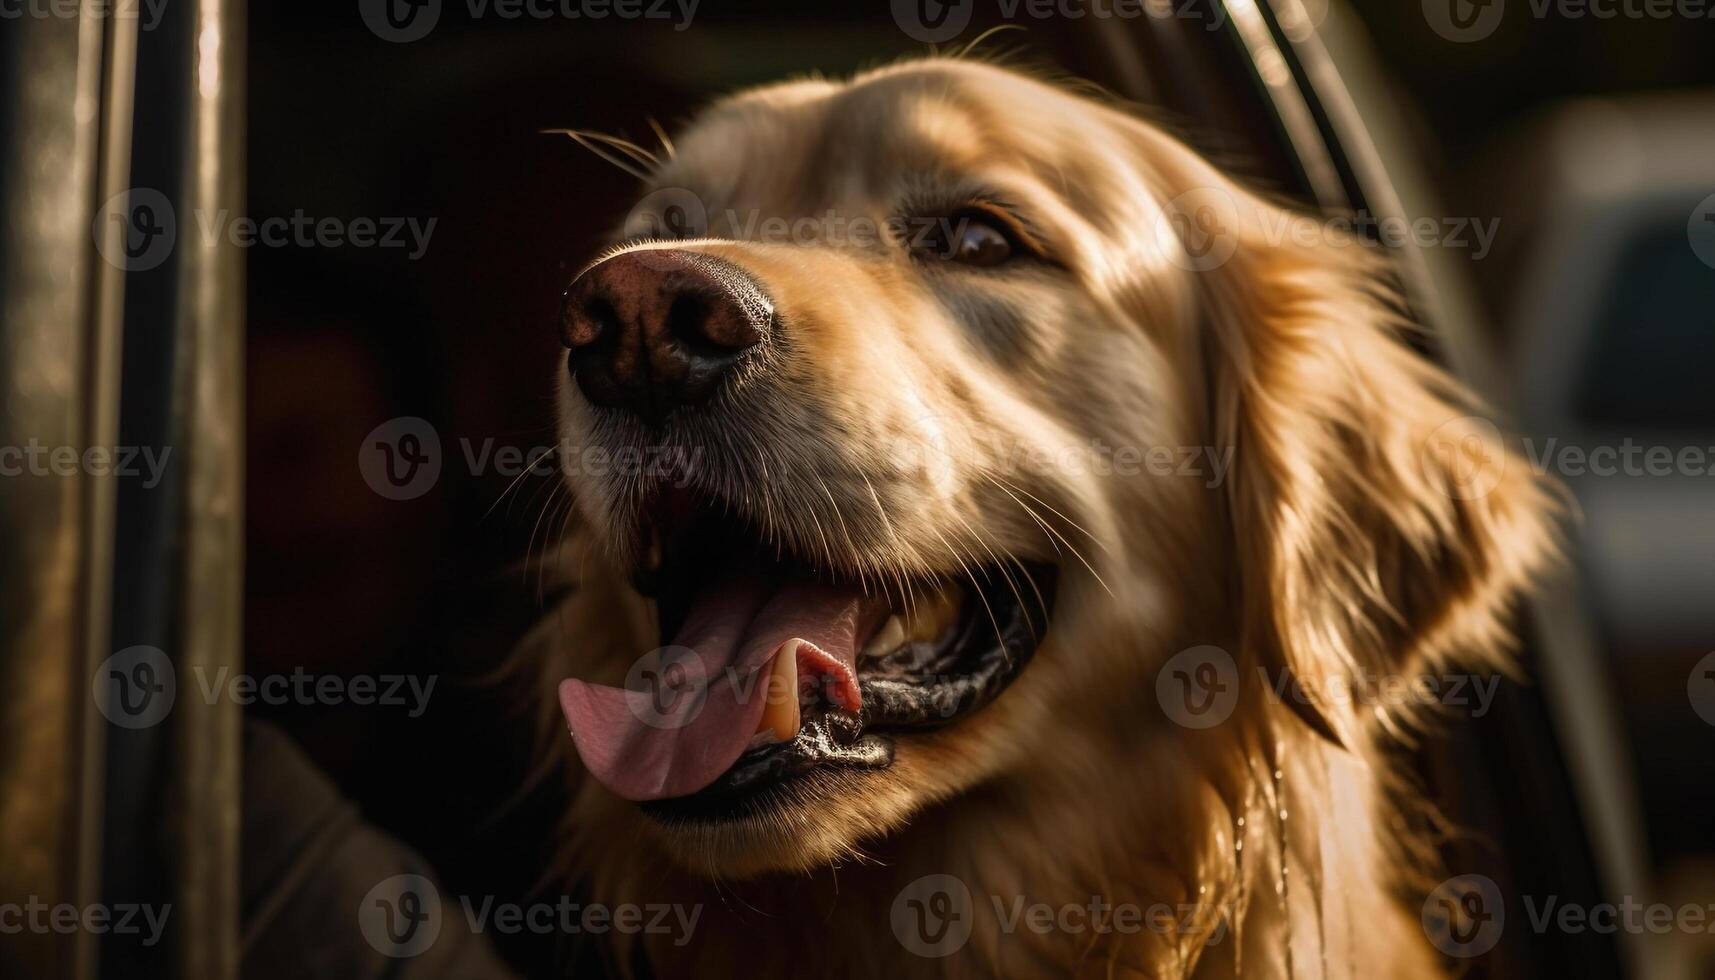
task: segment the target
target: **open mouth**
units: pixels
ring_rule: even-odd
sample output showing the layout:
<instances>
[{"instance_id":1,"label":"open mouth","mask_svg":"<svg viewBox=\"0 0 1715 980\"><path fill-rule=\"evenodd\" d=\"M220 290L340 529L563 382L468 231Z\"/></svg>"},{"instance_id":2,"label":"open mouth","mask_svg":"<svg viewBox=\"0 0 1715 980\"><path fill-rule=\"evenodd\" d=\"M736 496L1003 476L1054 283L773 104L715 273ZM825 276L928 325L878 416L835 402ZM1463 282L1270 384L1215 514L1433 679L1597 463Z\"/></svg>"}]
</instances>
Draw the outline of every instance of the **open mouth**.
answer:
<instances>
[{"instance_id":1,"label":"open mouth","mask_svg":"<svg viewBox=\"0 0 1715 980\"><path fill-rule=\"evenodd\" d=\"M1046 630L1056 580L1052 566L1030 563L982 566L913 580L848 577L787 549L771 547L757 530L707 502L673 498L656 501L642 529L644 559L633 580L656 604L663 646L635 664L622 689L566 680L559 693L578 751L594 778L664 822L729 820L753 813L787 783L826 769L883 769L893 761L895 733L949 726L995 699L1027 663Z\"/></svg>"}]
</instances>

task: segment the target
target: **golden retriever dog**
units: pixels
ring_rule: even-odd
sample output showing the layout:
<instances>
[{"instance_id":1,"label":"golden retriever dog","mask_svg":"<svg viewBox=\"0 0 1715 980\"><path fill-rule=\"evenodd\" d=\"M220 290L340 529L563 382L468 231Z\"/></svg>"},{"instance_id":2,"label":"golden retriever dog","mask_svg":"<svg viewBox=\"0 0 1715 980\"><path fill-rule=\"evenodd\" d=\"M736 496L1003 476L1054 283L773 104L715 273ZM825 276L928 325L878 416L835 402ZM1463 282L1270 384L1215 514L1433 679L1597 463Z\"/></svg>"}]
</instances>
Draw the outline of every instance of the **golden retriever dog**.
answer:
<instances>
[{"instance_id":1,"label":"golden retriever dog","mask_svg":"<svg viewBox=\"0 0 1715 980\"><path fill-rule=\"evenodd\" d=\"M1400 339L1408 328L1376 252L1246 190L1167 133L1086 90L967 59L929 58L837 80L795 80L724 98L668 140L621 238L575 276L563 300L559 458L577 513L564 554L571 596L532 638L575 800L565 817L565 873L603 902L700 906L692 941L636 930L611 937L614 970L663 977L1426 977L1445 972L1421 921L1427 821L1409 803L1399 752L1426 712L1395 683L1506 667L1510 606L1552 551L1548 496L1525 464L1498 445L1457 384Z\"/></svg>"}]
</instances>

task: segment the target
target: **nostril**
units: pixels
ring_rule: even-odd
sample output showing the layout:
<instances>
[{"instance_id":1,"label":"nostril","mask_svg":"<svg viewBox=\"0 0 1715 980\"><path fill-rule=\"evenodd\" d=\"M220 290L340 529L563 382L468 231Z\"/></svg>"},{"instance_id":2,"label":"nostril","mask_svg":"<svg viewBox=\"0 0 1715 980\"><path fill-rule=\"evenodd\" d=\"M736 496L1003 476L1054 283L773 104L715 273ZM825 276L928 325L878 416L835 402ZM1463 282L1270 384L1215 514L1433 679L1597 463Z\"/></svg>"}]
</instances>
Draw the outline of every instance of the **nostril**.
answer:
<instances>
[{"instance_id":1,"label":"nostril","mask_svg":"<svg viewBox=\"0 0 1715 980\"><path fill-rule=\"evenodd\" d=\"M607 340L610 344L619 331L618 313L610 302L603 297L594 297L587 300L567 317L565 338L566 346L574 350L590 346Z\"/></svg>"},{"instance_id":2,"label":"nostril","mask_svg":"<svg viewBox=\"0 0 1715 980\"><path fill-rule=\"evenodd\" d=\"M712 296L701 289L692 288L675 295L665 316L665 332L689 356L715 360L729 359L762 342L772 316L772 308L765 302L746 305L743 296L731 295L729 290Z\"/></svg>"},{"instance_id":3,"label":"nostril","mask_svg":"<svg viewBox=\"0 0 1715 980\"><path fill-rule=\"evenodd\" d=\"M709 303L701 297L686 292L676 296L670 305L666 319L667 332L689 356L710 359L726 357L736 352L734 348L719 342L709 329L712 311Z\"/></svg>"}]
</instances>

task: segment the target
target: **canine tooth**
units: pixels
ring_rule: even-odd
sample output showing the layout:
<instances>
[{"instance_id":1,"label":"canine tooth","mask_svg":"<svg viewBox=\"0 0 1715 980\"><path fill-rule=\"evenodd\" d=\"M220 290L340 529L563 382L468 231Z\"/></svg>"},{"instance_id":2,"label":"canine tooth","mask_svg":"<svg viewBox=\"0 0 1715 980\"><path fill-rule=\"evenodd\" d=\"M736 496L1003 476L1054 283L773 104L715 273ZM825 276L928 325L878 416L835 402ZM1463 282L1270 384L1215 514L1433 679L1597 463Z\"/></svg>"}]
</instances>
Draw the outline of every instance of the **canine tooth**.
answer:
<instances>
[{"instance_id":1,"label":"canine tooth","mask_svg":"<svg viewBox=\"0 0 1715 980\"><path fill-rule=\"evenodd\" d=\"M788 640L777 653L767 677L762 679L759 693L765 700L766 704L755 733L769 732L777 742L787 742L795 737L800 727L799 684L796 664L798 640Z\"/></svg>"},{"instance_id":2,"label":"canine tooth","mask_svg":"<svg viewBox=\"0 0 1715 980\"><path fill-rule=\"evenodd\" d=\"M899 615L895 614L890 616L866 644L862 651L862 657L879 657L892 651L904 643L906 634L903 623Z\"/></svg>"}]
</instances>

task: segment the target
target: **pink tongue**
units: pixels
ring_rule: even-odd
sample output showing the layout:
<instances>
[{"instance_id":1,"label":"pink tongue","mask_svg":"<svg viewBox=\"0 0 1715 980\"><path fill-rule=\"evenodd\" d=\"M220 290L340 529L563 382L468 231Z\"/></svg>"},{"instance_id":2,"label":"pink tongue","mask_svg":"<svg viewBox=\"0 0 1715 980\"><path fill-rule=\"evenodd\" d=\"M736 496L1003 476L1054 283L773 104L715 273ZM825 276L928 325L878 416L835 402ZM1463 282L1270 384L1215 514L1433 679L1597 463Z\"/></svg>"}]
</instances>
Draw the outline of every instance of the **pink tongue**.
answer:
<instances>
[{"instance_id":1,"label":"pink tongue","mask_svg":"<svg viewBox=\"0 0 1715 980\"><path fill-rule=\"evenodd\" d=\"M751 744L766 705L768 668L785 642L805 639L838 664L833 666L807 649L798 653L800 674L843 670L854 679L859 632L873 628L887 607L856 589L803 581L780 582L742 573L705 587L694 598L686 620L670 646L647 656L631 670L624 689L567 678L558 691L579 755L593 776L618 796L638 801L685 796L704 788L726 771Z\"/></svg>"}]
</instances>

